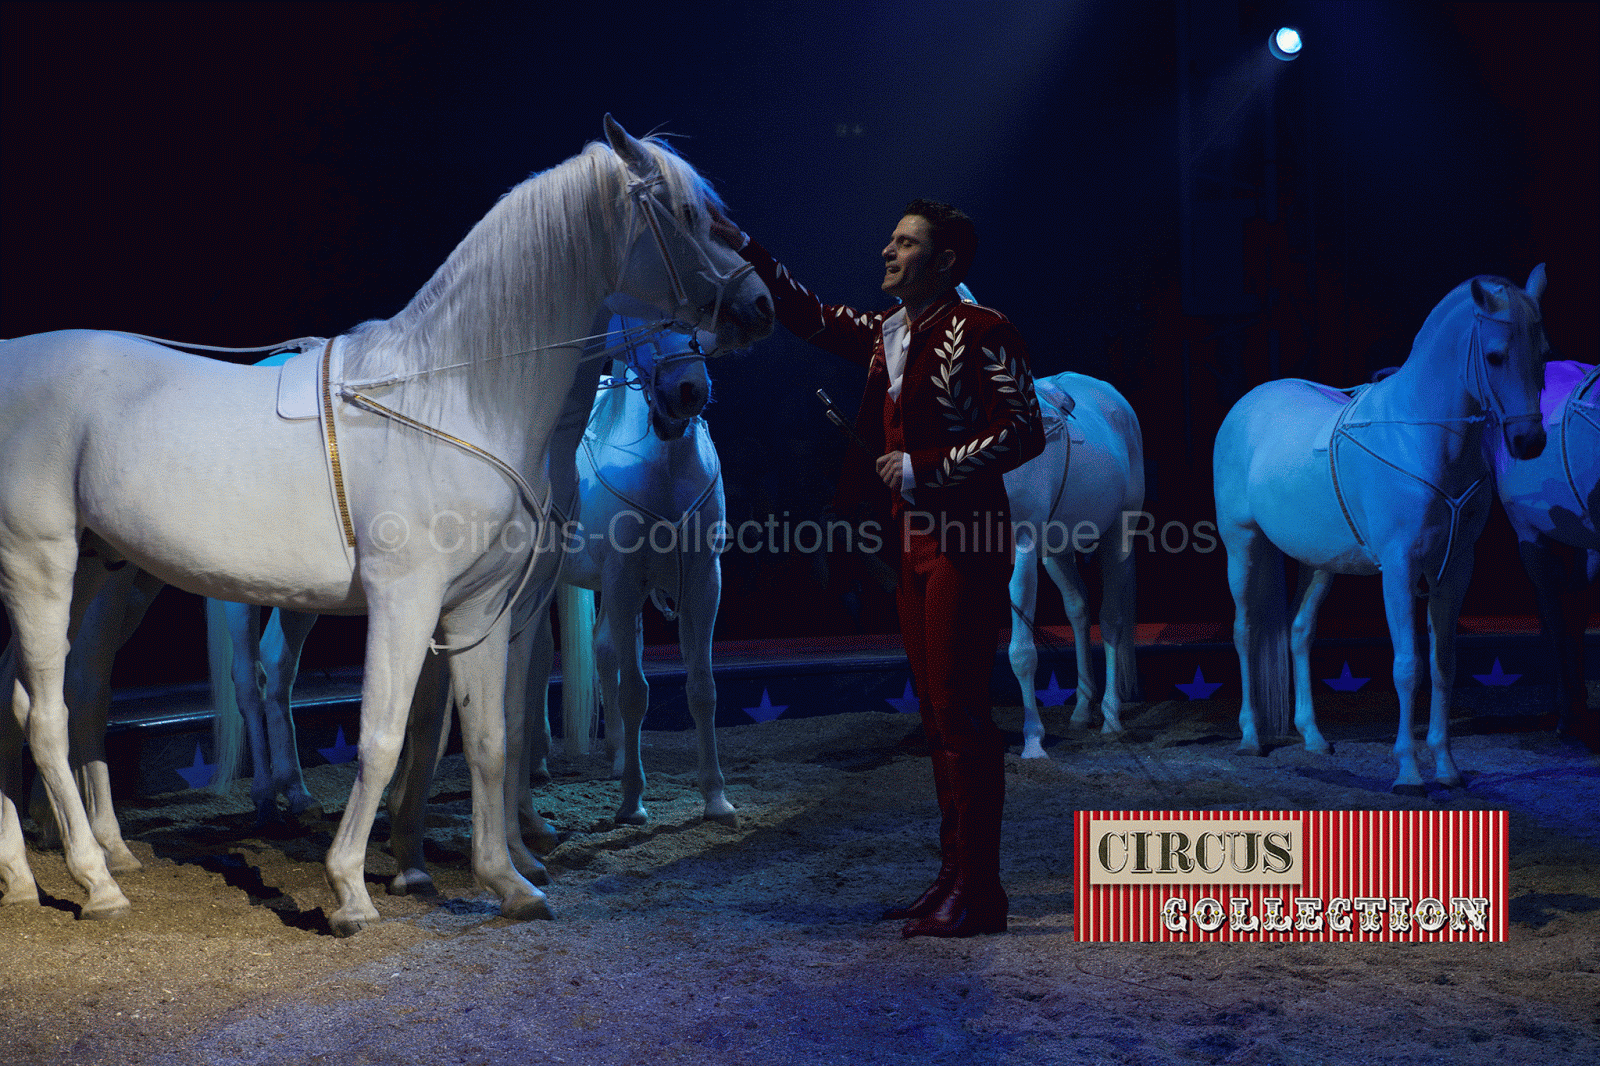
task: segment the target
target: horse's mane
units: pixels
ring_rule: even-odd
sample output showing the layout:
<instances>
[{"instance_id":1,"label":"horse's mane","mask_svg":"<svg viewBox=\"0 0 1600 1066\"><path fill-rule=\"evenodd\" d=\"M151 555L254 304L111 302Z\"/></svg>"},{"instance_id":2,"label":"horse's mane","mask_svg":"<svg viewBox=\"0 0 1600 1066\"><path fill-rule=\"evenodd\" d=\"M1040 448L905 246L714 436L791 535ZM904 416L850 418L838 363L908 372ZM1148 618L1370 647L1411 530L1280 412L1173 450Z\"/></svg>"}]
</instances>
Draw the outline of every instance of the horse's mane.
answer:
<instances>
[{"instance_id":1,"label":"horse's mane","mask_svg":"<svg viewBox=\"0 0 1600 1066\"><path fill-rule=\"evenodd\" d=\"M594 141L575 157L534 175L510 190L472 229L399 315L359 325L346 336L344 377L356 383L423 374L395 399L411 415L424 418L442 403L441 386L465 379L470 403L493 427L501 428L525 417L531 397L538 391L565 390L565 383L552 380L551 370L577 361L592 313L616 282L627 238L626 164L607 146ZM672 207L714 197L707 183L659 137L642 140L665 180L665 198ZM438 374L426 372L461 367Z\"/></svg>"}]
</instances>

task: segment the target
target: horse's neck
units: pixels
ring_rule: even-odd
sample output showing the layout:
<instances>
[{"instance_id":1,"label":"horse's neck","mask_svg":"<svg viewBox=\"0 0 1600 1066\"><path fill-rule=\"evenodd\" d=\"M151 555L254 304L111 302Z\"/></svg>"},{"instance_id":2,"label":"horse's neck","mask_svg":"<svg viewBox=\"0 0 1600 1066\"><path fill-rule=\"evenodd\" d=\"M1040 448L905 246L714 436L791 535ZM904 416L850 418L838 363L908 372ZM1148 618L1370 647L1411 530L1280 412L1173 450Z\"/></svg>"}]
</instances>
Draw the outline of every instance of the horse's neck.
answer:
<instances>
[{"instance_id":1,"label":"horse's neck","mask_svg":"<svg viewBox=\"0 0 1600 1066\"><path fill-rule=\"evenodd\" d=\"M1421 333L1408 359L1397 372L1366 390L1350 420L1371 426L1360 431L1392 459L1416 475L1451 469L1472 475L1485 461L1482 449L1483 412L1466 387L1463 362L1470 335L1449 327Z\"/></svg>"}]
</instances>

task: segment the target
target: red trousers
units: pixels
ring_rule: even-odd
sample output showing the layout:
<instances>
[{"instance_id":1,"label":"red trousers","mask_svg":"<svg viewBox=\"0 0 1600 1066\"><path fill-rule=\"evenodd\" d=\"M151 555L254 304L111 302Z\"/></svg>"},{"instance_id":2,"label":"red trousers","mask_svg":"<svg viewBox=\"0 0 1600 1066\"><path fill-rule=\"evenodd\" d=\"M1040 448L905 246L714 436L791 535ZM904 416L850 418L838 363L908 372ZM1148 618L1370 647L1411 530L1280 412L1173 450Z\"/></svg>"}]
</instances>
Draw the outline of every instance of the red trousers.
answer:
<instances>
[{"instance_id":1,"label":"red trousers","mask_svg":"<svg viewBox=\"0 0 1600 1066\"><path fill-rule=\"evenodd\" d=\"M903 640L920 703L923 726L932 750L979 751L1003 744L1003 737L993 721L989 687L996 651L996 635L1009 607L1009 566L1003 557L940 555L933 537L910 534L905 536L897 598Z\"/></svg>"}]
</instances>

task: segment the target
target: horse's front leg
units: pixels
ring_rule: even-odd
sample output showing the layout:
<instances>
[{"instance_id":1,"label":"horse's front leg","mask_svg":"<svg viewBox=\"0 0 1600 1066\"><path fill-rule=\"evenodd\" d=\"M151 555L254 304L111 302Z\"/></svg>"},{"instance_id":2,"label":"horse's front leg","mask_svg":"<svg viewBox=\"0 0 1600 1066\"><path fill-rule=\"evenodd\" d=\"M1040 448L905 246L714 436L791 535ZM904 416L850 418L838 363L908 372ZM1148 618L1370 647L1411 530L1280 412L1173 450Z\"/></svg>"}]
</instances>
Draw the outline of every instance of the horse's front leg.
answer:
<instances>
[{"instance_id":1,"label":"horse's front leg","mask_svg":"<svg viewBox=\"0 0 1600 1066\"><path fill-rule=\"evenodd\" d=\"M1393 676L1399 707L1399 720L1394 750L1399 769L1394 788L1422 786L1423 782L1415 757L1413 728L1415 701L1420 679L1421 643L1418 628L1416 570L1402 561L1386 561L1382 571L1382 591L1393 648Z\"/></svg>"},{"instance_id":2,"label":"horse's front leg","mask_svg":"<svg viewBox=\"0 0 1600 1066\"><path fill-rule=\"evenodd\" d=\"M265 671L264 720L269 772L267 801L276 811L276 797L282 794L288 805L289 814L298 816L318 803L305 785L292 712L292 694L303 647L318 617L314 614L274 609L261 639L261 660Z\"/></svg>"},{"instance_id":3,"label":"horse's front leg","mask_svg":"<svg viewBox=\"0 0 1600 1066\"><path fill-rule=\"evenodd\" d=\"M437 891L426 866L423 850L427 801L437 765L447 743L451 693L447 665L442 654L430 652L423 659L411 705L404 746L393 785L389 788L387 804L391 823L391 853L398 869L388 888L390 895L431 895Z\"/></svg>"},{"instance_id":4,"label":"horse's front leg","mask_svg":"<svg viewBox=\"0 0 1600 1066\"><path fill-rule=\"evenodd\" d=\"M1314 641L1318 612L1330 589L1333 575L1328 570L1313 570L1303 590L1297 611L1291 625L1290 642L1294 676L1294 722L1307 750L1322 754L1330 753L1331 747L1319 730L1315 714L1309 656Z\"/></svg>"},{"instance_id":5,"label":"horse's front leg","mask_svg":"<svg viewBox=\"0 0 1600 1066\"><path fill-rule=\"evenodd\" d=\"M714 554L696 554L686 568L685 589L680 591L679 626L680 649L686 668L686 698L696 726L698 743L698 783L705 802L704 818L732 826L739 824L736 809L725 797L725 781L720 767L715 727L717 696L711 656L713 631L720 598L720 562ZM696 571L703 568L705 572L703 579ZM630 735L637 735L642 723Z\"/></svg>"},{"instance_id":6,"label":"horse's front leg","mask_svg":"<svg viewBox=\"0 0 1600 1066\"><path fill-rule=\"evenodd\" d=\"M487 636L477 639L488 619L484 611L462 607L443 618L441 628L449 644L458 646L476 639L476 643L450 654L449 669L466 757L471 775L473 803L472 847L474 872L478 882L500 897L502 917L520 920L554 917L543 893L514 868L507 845L505 692L510 618L502 614L491 623Z\"/></svg>"},{"instance_id":7,"label":"horse's front leg","mask_svg":"<svg viewBox=\"0 0 1600 1066\"><path fill-rule=\"evenodd\" d=\"M1038 659L1031 623L1035 616L1037 593L1038 535L1025 532L1016 538L1015 554L1009 588L1011 635L1008 651L1011 668L1019 684L1024 712L1023 745L1022 758L1046 758L1042 743L1045 732L1035 687Z\"/></svg>"},{"instance_id":8,"label":"horse's front leg","mask_svg":"<svg viewBox=\"0 0 1600 1066\"><path fill-rule=\"evenodd\" d=\"M1463 564L1454 567L1445 580L1432 589L1428 601L1428 620L1432 687L1427 744L1434 757L1436 779L1441 784L1451 787L1462 785L1462 777L1450 751L1449 722L1456 672L1455 634L1461 605L1470 575L1472 558L1468 554Z\"/></svg>"},{"instance_id":9,"label":"horse's front leg","mask_svg":"<svg viewBox=\"0 0 1600 1066\"><path fill-rule=\"evenodd\" d=\"M649 687L642 668L642 601L609 587L602 593L600 618L597 624L596 659L601 677L605 704L608 746L616 745L613 773L621 775L622 797L615 819L616 823L641 825L648 823L648 813L642 801L645 780L640 749L640 732L647 707Z\"/></svg>"},{"instance_id":10,"label":"horse's front leg","mask_svg":"<svg viewBox=\"0 0 1600 1066\"><path fill-rule=\"evenodd\" d=\"M325 860L328 879L338 902L328 921L334 934L348 937L380 919L364 881L366 848L383 794L395 772L414 691L430 637L435 629L436 606L442 599L440 589L421 580L368 581L369 615L361 710L358 769L341 822Z\"/></svg>"}]
</instances>

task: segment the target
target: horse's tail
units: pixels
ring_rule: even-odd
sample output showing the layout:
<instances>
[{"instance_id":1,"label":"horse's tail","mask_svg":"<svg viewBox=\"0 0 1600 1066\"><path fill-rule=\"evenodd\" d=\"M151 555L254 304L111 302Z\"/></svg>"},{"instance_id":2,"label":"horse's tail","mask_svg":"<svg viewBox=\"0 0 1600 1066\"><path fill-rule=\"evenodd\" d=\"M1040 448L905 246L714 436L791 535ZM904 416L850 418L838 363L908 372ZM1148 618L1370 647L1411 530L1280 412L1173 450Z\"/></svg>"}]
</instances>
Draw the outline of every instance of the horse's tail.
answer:
<instances>
[{"instance_id":1,"label":"horse's tail","mask_svg":"<svg viewBox=\"0 0 1600 1066\"><path fill-rule=\"evenodd\" d=\"M561 664L564 749L567 755L588 754L592 735L598 720L599 697L594 649L594 632L596 616L595 594L590 590L563 583L559 586L557 595L561 632Z\"/></svg>"},{"instance_id":2,"label":"horse's tail","mask_svg":"<svg viewBox=\"0 0 1600 1066\"><path fill-rule=\"evenodd\" d=\"M244 720L238 704L232 673L234 650L224 602L207 598L206 606L208 656L214 714L212 732L215 769L210 788L219 794L226 793L237 779L244 746Z\"/></svg>"},{"instance_id":3,"label":"horse's tail","mask_svg":"<svg viewBox=\"0 0 1600 1066\"><path fill-rule=\"evenodd\" d=\"M1259 733L1264 739L1295 736L1293 682L1289 637L1290 622L1289 601L1286 588L1284 554L1262 538L1261 556L1252 567L1253 586L1248 595L1251 604L1249 617L1251 677L1247 681Z\"/></svg>"}]
</instances>

